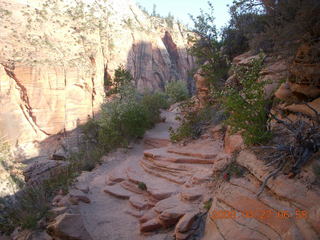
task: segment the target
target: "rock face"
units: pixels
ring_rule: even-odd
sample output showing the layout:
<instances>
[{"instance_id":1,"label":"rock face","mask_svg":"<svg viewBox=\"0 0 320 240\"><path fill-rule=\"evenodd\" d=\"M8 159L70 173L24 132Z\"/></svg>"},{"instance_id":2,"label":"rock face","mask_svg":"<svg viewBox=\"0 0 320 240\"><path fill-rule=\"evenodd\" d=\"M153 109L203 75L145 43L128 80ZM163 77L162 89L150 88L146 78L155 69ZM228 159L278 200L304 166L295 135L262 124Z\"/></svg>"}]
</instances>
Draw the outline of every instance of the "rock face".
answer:
<instances>
[{"instance_id":1,"label":"rock face","mask_svg":"<svg viewBox=\"0 0 320 240\"><path fill-rule=\"evenodd\" d=\"M308 187L301 179L289 179L287 176L281 175L267 183L268 187L259 198L255 197L261 183L272 170L265 167L264 163L254 154L247 150L243 150L239 155L236 162L249 170L249 174L237 179L232 179L221 184L214 194L214 200L207 219L205 240L226 239L314 239L318 239L320 231L319 218L319 202L320 196L318 187L312 188Z\"/></svg>"},{"instance_id":2,"label":"rock face","mask_svg":"<svg viewBox=\"0 0 320 240\"><path fill-rule=\"evenodd\" d=\"M201 68L195 73L194 78L196 82L197 96L197 97L199 101L199 106L200 108L204 107L208 100L209 90L208 78L207 80L202 74L202 68Z\"/></svg>"},{"instance_id":3,"label":"rock face","mask_svg":"<svg viewBox=\"0 0 320 240\"><path fill-rule=\"evenodd\" d=\"M37 161L30 165L24 170L23 174L25 178L25 182L30 185L42 183L42 182L51 178L56 175L66 172L68 168L69 162L62 161L48 160L40 160L42 161Z\"/></svg>"},{"instance_id":4,"label":"rock face","mask_svg":"<svg viewBox=\"0 0 320 240\"><path fill-rule=\"evenodd\" d=\"M14 146L20 146L20 155L26 157L39 155L39 142L51 136L65 131L69 131L75 128L97 112L103 100L105 92L104 85L120 64L124 64L132 73L136 86L139 90L150 89L162 89L168 81L181 80L187 81L191 90L192 82L188 75L188 71L194 67L193 59L187 54L187 32L182 26L175 23L171 25L163 19L151 17L143 12L131 0L96 1L100 5L87 6L72 0L67 3L60 3L33 1L27 6L16 1L0 0L2 23L0 27L1 36L0 45L0 117L0 134L6 136Z\"/></svg>"},{"instance_id":5,"label":"rock face","mask_svg":"<svg viewBox=\"0 0 320 240\"><path fill-rule=\"evenodd\" d=\"M319 47L319 43L315 43L312 45L308 44L304 44L300 46L294 59L288 70L289 73L287 82L282 84L281 86L277 91L275 95L279 99L287 101L289 100L300 101L312 100L320 96L320 85L319 78L320 72Z\"/></svg>"}]
</instances>

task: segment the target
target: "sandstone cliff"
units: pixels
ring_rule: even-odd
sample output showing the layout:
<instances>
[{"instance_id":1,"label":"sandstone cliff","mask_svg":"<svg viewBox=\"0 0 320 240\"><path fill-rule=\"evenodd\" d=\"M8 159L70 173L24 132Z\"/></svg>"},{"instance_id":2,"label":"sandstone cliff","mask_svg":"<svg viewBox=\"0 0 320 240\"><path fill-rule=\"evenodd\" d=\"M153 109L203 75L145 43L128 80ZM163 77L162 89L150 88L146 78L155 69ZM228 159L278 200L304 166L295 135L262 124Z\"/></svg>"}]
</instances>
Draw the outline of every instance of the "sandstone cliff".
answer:
<instances>
[{"instance_id":1,"label":"sandstone cliff","mask_svg":"<svg viewBox=\"0 0 320 240\"><path fill-rule=\"evenodd\" d=\"M28 5L22 1L14 1L0 0L1 33L0 46L0 133L8 138L12 144L19 148L25 156L38 155L37 143L49 136L74 129L77 125L86 121L88 117L94 115L103 101L105 92L104 83L113 73L120 64L124 64L133 74L136 85L139 90L149 89L153 90L163 88L166 82L179 79L187 81L191 90L192 82L187 72L194 67L193 59L187 53L187 32L181 25L157 18L153 18L143 12L130 0L96 1L89 3L73 1L28 1Z\"/></svg>"}]
</instances>

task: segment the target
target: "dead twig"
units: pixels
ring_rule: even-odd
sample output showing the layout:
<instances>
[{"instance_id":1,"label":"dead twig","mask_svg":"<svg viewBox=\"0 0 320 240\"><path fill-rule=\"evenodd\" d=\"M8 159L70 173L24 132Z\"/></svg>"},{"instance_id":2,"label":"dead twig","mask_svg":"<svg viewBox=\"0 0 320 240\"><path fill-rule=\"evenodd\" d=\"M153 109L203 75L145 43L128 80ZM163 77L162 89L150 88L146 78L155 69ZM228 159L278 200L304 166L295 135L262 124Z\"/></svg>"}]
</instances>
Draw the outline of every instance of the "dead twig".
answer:
<instances>
[{"instance_id":1,"label":"dead twig","mask_svg":"<svg viewBox=\"0 0 320 240\"><path fill-rule=\"evenodd\" d=\"M291 178L296 176L300 172L302 167L312 158L313 154L319 151L320 147L320 118L319 114L316 109L311 106L307 103L304 104L309 108L315 113L315 117L308 117L307 121L305 114L295 114L298 116L298 120L294 121L287 121L279 119L275 114L270 113L270 116L274 119L280 124L284 126L292 137L292 139L286 143L280 145L274 146L262 146L256 147L262 149L273 150L265 159L269 160L266 164L267 167L271 167L274 166L275 168L264 180L257 194L257 198L261 195L268 183L271 177L275 178L283 169L285 165L291 166L289 177ZM312 124L308 121L311 120Z\"/></svg>"}]
</instances>

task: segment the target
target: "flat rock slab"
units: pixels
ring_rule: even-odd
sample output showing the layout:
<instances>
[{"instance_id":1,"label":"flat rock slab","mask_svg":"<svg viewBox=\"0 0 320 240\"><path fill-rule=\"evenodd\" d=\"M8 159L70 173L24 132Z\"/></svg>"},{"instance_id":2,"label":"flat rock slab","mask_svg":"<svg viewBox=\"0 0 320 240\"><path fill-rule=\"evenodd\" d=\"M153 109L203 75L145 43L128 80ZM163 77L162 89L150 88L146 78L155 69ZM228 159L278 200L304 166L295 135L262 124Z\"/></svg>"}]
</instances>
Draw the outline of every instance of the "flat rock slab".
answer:
<instances>
[{"instance_id":1,"label":"flat rock slab","mask_svg":"<svg viewBox=\"0 0 320 240\"><path fill-rule=\"evenodd\" d=\"M133 194L132 192L128 191L119 185L117 183L116 185L108 186L104 188L104 192L112 195L118 198L123 199L129 199Z\"/></svg>"},{"instance_id":2,"label":"flat rock slab","mask_svg":"<svg viewBox=\"0 0 320 240\"><path fill-rule=\"evenodd\" d=\"M141 223L140 230L142 232L151 232L161 229L163 226L161 222L158 219L154 218L156 219L152 219L142 224Z\"/></svg>"},{"instance_id":3,"label":"flat rock slab","mask_svg":"<svg viewBox=\"0 0 320 240\"><path fill-rule=\"evenodd\" d=\"M134 207L140 210L146 209L150 208L149 199L145 198L147 197L141 196L131 196L129 199L130 204Z\"/></svg>"},{"instance_id":4,"label":"flat rock slab","mask_svg":"<svg viewBox=\"0 0 320 240\"><path fill-rule=\"evenodd\" d=\"M183 233L188 232L191 228L194 221L195 220L198 213L199 212L188 212L190 213L186 213L179 221L175 228L175 232L177 233L178 232Z\"/></svg>"},{"instance_id":5,"label":"flat rock slab","mask_svg":"<svg viewBox=\"0 0 320 240\"><path fill-rule=\"evenodd\" d=\"M171 144L170 139L166 139L152 138L148 137L150 138L144 138L144 144L146 149L150 149L157 148L165 147Z\"/></svg>"},{"instance_id":6,"label":"flat rock slab","mask_svg":"<svg viewBox=\"0 0 320 240\"><path fill-rule=\"evenodd\" d=\"M203 196L204 192L204 189L199 187L192 187L194 188L189 188L183 189L180 193L180 195L181 199L189 201L194 201L199 199Z\"/></svg>"},{"instance_id":7,"label":"flat rock slab","mask_svg":"<svg viewBox=\"0 0 320 240\"><path fill-rule=\"evenodd\" d=\"M212 159L208 158L204 158L196 156L190 156L183 154L179 154L169 151L175 151L171 149L173 148L171 147L167 148L162 148L152 149L144 151L144 156L147 158L151 158L155 160L162 161L172 162L177 163L186 163L207 164L212 164L214 161L215 154Z\"/></svg>"},{"instance_id":8,"label":"flat rock slab","mask_svg":"<svg viewBox=\"0 0 320 240\"><path fill-rule=\"evenodd\" d=\"M160 214L165 211L169 209L172 209L177 207L190 208L191 205L183 202L179 199L178 195L175 195L160 201L155 205L154 210L158 213Z\"/></svg>"},{"instance_id":9,"label":"flat rock slab","mask_svg":"<svg viewBox=\"0 0 320 240\"><path fill-rule=\"evenodd\" d=\"M223 152L223 142L221 141L213 140L209 139L206 139L202 140L198 140L189 144L185 146L178 146L176 145L168 148L168 152L186 156L196 157L206 159L214 159L222 150Z\"/></svg>"},{"instance_id":10,"label":"flat rock slab","mask_svg":"<svg viewBox=\"0 0 320 240\"><path fill-rule=\"evenodd\" d=\"M122 187L127 190L133 193L140 194L146 193L145 192L145 191L139 188L138 185L138 184L130 182L131 181L124 180L126 181L124 181L120 183L121 187Z\"/></svg>"}]
</instances>

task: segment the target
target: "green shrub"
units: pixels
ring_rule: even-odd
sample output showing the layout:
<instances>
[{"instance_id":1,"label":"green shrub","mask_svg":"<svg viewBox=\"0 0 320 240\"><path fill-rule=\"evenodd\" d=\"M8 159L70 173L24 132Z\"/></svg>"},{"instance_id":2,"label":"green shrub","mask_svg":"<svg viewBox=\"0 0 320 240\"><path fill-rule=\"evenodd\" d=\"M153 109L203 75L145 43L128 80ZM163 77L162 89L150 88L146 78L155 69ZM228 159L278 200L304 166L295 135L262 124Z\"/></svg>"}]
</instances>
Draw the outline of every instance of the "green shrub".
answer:
<instances>
[{"instance_id":1,"label":"green shrub","mask_svg":"<svg viewBox=\"0 0 320 240\"><path fill-rule=\"evenodd\" d=\"M45 218L49 216L50 202L58 190L62 189L66 191L76 175L80 170L78 165L70 164L68 170L49 179L38 185L32 186L27 186L22 190L16 194L14 198L10 197L0 199L0 203L3 207L0 210L0 232L10 234L15 228L19 226L23 229L34 229L38 227L37 224L40 219Z\"/></svg>"},{"instance_id":2,"label":"green shrub","mask_svg":"<svg viewBox=\"0 0 320 240\"><path fill-rule=\"evenodd\" d=\"M166 84L165 88L165 92L168 96L171 103L174 103L186 100L189 96L189 95L186 83L182 81L176 81Z\"/></svg>"},{"instance_id":3,"label":"green shrub","mask_svg":"<svg viewBox=\"0 0 320 240\"><path fill-rule=\"evenodd\" d=\"M241 131L246 144L256 144L263 143L271 137L267 128L268 116L267 106L270 100L266 100L264 94L264 87L267 82L265 81L258 81L259 75L262 68L263 58L261 57L252 61L250 67L245 67L243 66L235 68L235 73L241 85L226 88L222 93L221 96L223 106L230 117L225 122L232 127L233 132Z\"/></svg>"},{"instance_id":4,"label":"green shrub","mask_svg":"<svg viewBox=\"0 0 320 240\"><path fill-rule=\"evenodd\" d=\"M127 83L126 85L122 85L119 89L119 97L101 106L101 114L98 120L90 119L82 128L83 132L91 142L95 142L106 152L114 149L118 147L126 147L131 140L143 137L146 130L154 126L155 123L160 121L160 109L169 107L167 97L162 93L154 93L138 94L131 84Z\"/></svg>"},{"instance_id":5,"label":"green shrub","mask_svg":"<svg viewBox=\"0 0 320 240\"><path fill-rule=\"evenodd\" d=\"M169 108L169 103L167 95L161 92L156 92L154 93L145 93L142 98L141 100L141 104L147 109L148 114L148 118L151 122L152 124L160 121L160 109L165 109Z\"/></svg>"},{"instance_id":6,"label":"green shrub","mask_svg":"<svg viewBox=\"0 0 320 240\"><path fill-rule=\"evenodd\" d=\"M131 94L132 92L132 88L135 88L132 85L133 78L131 74L123 65L119 65L119 66L115 71L114 79L113 80L113 84L114 88L110 90L109 91L107 94L108 95L120 93L121 96L127 96L126 93L129 93L125 91L130 91ZM110 80L107 80L105 83L106 87L108 87L111 85L112 85Z\"/></svg>"},{"instance_id":7,"label":"green shrub","mask_svg":"<svg viewBox=\"0 0 320 240\"><path fill-rule=\"evenodd\" d=\"M144 191L147 191L147 185L143 182L139 182L138 184L138 188Z\"/></svg>"},{"instance_id":8,"label":"green shrub","mask_svg":"<svg viewBox=\"0 0 320 240\"><path fill-rule=\"evenodd\" d=\"M223 47L223 42L221 42L215 23L215 17L214 8L212 3L208 2L208 7L205 11L201 10L199 15L195 17L191 16L194 24L192 31L195 34L190 34L188 37L188 42L190 43L190 47L188 49L189 54L195 57L195 60L198 65L201 66L202 71L202 75L207 79L210 90L214 90L221 87L228 76L228 72L230 65L222 51Z\"/></svg>"},{"instance_id":9,"label":"green shrub","mask_svg":"<svg viewBox=\"0 0 320 240\"><path fill-rule=\"evenodd\" d=\"M212 124L217 124L226 118L223 112L218 110L217 108L212 106L208 106L202 109L198 110L189 110L193 108L191 108L187 104L181 108L187 107L185 114L183 118L177 118L180 122L180 126L176 129L169 128L171 142L178 142L184 140L192 139L196 139L200 137L204 130L207 125Z\"/></svg>"},{"instance_id":10,"label":"green shrub","mask_svg":"<svg viewBox=\"0 0 320 240\"><path fill-rule=\"evenodd\" d=\"M59 190L68 191L68 187L72 184L73 180L83 171L89 171L93 169L100 160L103 153L97 146L78 153L74 153L67 159L70 163L67 169L61 173L52 177L41 184L33 186L27 186L20 191L13 197L0 198L0 233L10 234L18 225L24 229L35 229L39 226L37 224L40 219L45 218L49 216L50 203L52 199Z\"/></svg>"}]
</instances>

